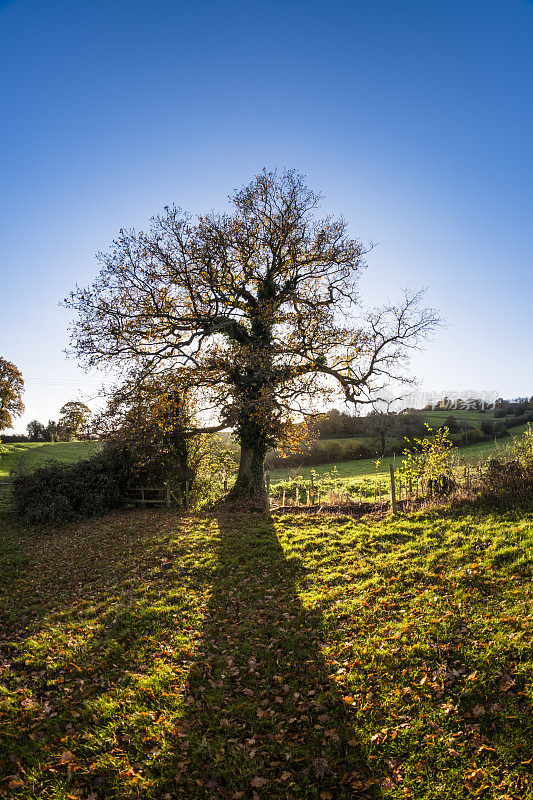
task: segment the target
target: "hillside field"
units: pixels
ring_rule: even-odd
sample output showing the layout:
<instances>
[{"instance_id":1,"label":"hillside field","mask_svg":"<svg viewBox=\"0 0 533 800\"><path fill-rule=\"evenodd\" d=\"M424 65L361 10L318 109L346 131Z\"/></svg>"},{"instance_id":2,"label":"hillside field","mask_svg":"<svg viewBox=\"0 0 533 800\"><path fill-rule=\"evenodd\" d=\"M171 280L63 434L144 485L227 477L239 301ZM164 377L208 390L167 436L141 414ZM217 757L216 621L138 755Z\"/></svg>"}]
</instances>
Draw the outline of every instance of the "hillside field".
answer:
<instances>
[{"instance_id":1,"label":"hillside field","mask_svg":"<svg viewBox=\"0 0 533 800\"><path fill-rule=\"evenodd\" d=\"M12 469L32 470L44 464L51 459L64 463L73 463L81 459L88 458L99 446L99 442L83 441L74 441L72 442L52 442L48 443L30 442L0 444L0 480L8 478Z\"/></svg>"},{"instance_id":2,"label":"hillside field","mask_svg":"<svg viewBox=\"0 0 533 800\"><path fill-rule=\"evenodd\" d=\"M533 512L491 512L465 508L357 521L348 518L191 515L156 510L118 513L58 530L26 531L4 517L1 568L0 795L15 800L131 800L143 798L331 800L357 798L436 800L478 797L495 800L532 798L533 684L532 632Z\"/></svg>"}]
</instances>

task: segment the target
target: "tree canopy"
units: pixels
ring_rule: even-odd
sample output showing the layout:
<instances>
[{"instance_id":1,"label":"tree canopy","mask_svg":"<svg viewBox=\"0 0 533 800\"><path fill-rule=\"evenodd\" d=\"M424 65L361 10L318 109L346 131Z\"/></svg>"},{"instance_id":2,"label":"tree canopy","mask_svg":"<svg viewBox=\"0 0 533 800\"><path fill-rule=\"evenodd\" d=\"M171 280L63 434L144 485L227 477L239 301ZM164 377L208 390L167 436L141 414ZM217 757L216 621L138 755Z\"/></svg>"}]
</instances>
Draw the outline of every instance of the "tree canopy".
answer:
<instances>
[{"instance_id":1,"label":"tree canopy","mask_svg":"<svg viewBox=\"0 0 533 800\"><path fill-rule=\"evenodd\" d=\"M24 382L20 370L12 363L1 357L0 358L0 431L7 428L11 428L13 423L13 418L21 415L24 410L24 405L22 401L22 396L24 389Z\"/></svg>"},{"instance_id":2,"label":"tree canopy","mask_svg":"<svg viewBox=\"0 0 533 800\"><path fill-rule=\"evenodd\" d=\"M88 406L82 402L78 401L69 401L62 406L60 410L60 416L58 424L59 428L67 437L76 438L87 432L87 426L91 412Z\"/></svg>"},{"instance_id":3,"label":"tree canopy","mask_svg":"<svg viewBox=\"0 0 533 800\"><path fill-rule=\"evenodd\" d=\"M91 287L76 289L66 302L79 313L73 328L73 351L89 366L108 364L148 375L169 372L186 387L193 387L205 413L216 420L208 429L233 428L241 446L241 460L234 496L254 497L263 493L263 462L268 448L282 441L286 428L303 415L316 413L337 394L353 404L371 403L392 380L406 381L406 361L410 353L439 321L434 311L420 308L420 294L406 294L400 302L372 310L364 309L357 289L369 247L349 236L345 220L317 216L321 198L306 186L304 177L291 170L281 173L264 171L230 197L231 211L210 213L194 218L173 205L154 218L148 231L122 230L109 251L100 255L101 271Z\"/></svg>"}]
</instances>

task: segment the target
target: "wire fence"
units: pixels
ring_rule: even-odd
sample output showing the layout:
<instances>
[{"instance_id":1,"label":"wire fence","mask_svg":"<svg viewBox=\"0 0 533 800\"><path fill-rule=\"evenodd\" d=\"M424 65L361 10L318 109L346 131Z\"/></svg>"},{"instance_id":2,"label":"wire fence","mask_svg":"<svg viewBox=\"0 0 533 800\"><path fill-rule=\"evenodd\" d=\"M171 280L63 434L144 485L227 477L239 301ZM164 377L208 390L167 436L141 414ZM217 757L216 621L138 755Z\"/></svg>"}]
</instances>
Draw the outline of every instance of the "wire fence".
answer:
<instances>
[{"instance_id":1,"label":"wire fence","mask_svg":"<svg viewBox=\"0 0 533 800\"><path fill-rule=\"evenodd\" d=\"M438 498L451 493L471 493L476 491L483 483L488 467L479 465L474 467L468 466L456 470L443 480L408 479L391 465L389 474L371 479L365 478L358 480L327 477L324 481L313 476L307 479L297 478L272 484L267 474L268 507L273 511L321 509L384 510L389 509L394 513L399 510L413 509L425 504L432 503Z\"/></svg>"},{"instance_id":2,"label":"wire fence","mask_svg":"<svg viewBox=\"0 0 533 800\"><path fill-rule=\"evenodd\" d=\"M454 492L471 493L482 485L487 467L479 466L474 467L468 466L454 471L448 478L448 483L443 484L436 481L407 479L391 465L388 474L371 478L350 479L327 475L321 478L312 474L309 478L297 477L289 480L273 482L270 473L266 472L266 509L275 512L285 511L303 513L314 510L350 510L354 512L410 510L432 502L439 497ZM128 497L135 504L144 507L179 507L187 509L196 505L199 499L193 485L187 482L180 486L167 483L157 486L133 486L128 488ZM204 502L199 505L208 505L223 498L231 488L234 479L227 475L217 474L204 481Z\"/></svg>"}]
</instances>

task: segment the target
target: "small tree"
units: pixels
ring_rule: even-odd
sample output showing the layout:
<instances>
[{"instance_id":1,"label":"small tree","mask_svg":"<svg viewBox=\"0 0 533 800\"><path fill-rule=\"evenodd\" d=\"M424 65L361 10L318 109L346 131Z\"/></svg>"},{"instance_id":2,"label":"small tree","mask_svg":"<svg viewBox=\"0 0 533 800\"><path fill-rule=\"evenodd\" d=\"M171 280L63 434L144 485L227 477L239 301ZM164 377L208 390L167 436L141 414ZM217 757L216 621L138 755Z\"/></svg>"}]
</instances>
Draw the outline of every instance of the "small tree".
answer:
<instances>
[{"instance_id":1,"label":"small tree","mask_svg":"<svg viewBox=\"0 0 533 800\"><path fill-rule=\"evenodd\" d=\"M319 410L320 404L338 394L352 404L371 403L391 380L406 380L405 361L412 349L430 332L438 321L435 312L419 308L419 295L406 295L401 302L370 311L362 307L357 286L367 250L361 242L348 236L345 220L316 216L320 198L306 186L303 177L291 170L280 174L263 172L231 197L232 212L202 215L195 221L176 207L166 207L163 214L154 218L149 232L121 231L109 253L100 255L101 272L91 287L74 291L66 303L79 313L73 329L74 352L89 366L141 367L145 374L170 373L185 387L193 387L205 410L217 418L208 430L233 429L241 446L239 470L233 493L234 499L264 499L264 461L267 450L280 442L285 426Z\"/></svg>"},{"instance_id":2,"label":"small tree","mask_svg":"<svg viewBox=\"0 0 533 800\"><path fill-rule=\"evenodd\" d=\"M13 418L20 416L24 410L24 405L22 401L22 395L24 388L24 382L20 370L12 363L1 357L0 358L0 431L12 427L13 422Z\"/></svg>"},{"instance_id":3,"label":"small tree","mask_svg":"<svg viewBox=\"0 0 533 800\"><path fill-rule=\"evenodd\" d=\"M449 415L444 422L444 426L448 428L449 432L452 434L459 432L459 427L457 419L454 415Z\"/></svg>"},{"instance_id":4,"label":"small tree","mask_svg":"<svg viewBox=\"0 0 533 800\"><path fill-rule=\"evenodd\" d=\"M27 426L27 430L28 436L31 441L45 441L46 439L45 432L46 430L44 425L37 420L32 420Z\"/></svg>"},{"instance_id":5,"label":"small tree","mask_svg":"<svg viewBox=\"0 0 533 800\"><path fill-rule=\"evenodd\" d=\"M378 450L377 455L382 458L386 452L387 437L391 437L398 432L399 427L397 414L388 410L383 411L375 409L365 419L365 428L372 442L377 445Z\"/></svg>"},{"instance_id":6,"label":"small tree","mask_svg":"<svg viewBox=\"0 0 533 800\"><path fill-rule=\"evenodd\" d=\"M53 420L49 420L44 430L44 437L45 441L50 442L56 442L59 440L60 432L60 427L58 423Z\"/></svg>"},{"instance_id":7,"label":"small tree","mask_svg":"<svg viewBox=\"0 0 533 800\"><path fill-rule=\"evenodd\" d=\"M411 482L416 486L420 481L437 494L448 493L454 486L452 455L454 446L449 437L449 431L445 426L435 431L426 423L429 436L409 440L409 445L404 451L404 457L399 470L406 480Z\"/></svg>"},{"instance_id":8,"label":"small tree","mask_svg":"<svg viewBox=\"0 0 533 800\"><path fill-rule=\"evenodd\" d=\"M91 412L87 405L78 401L70 401L63 405L60 411L60 415L58 425L65 438L75 439L86 433Z\"/></svg>"},{"instance_id":9,"label":"small tree","mask_svg":"<svg viewBox=\"0 0 533 800\"><path fill-rule=\"evenodd\" d=\"M193 424L193 402L171 375L146 378L133 378L116 388L109 399L107 408L97 421L98 433L109 442L114 442L125 446L130 455L132 478L141 483L159 484L168 481L183 493L187 482L191 497L197 497L203 489L210 473L229 468L231 457L217 438L212 435L187 436Z\"/></svg>"}]
</instances>

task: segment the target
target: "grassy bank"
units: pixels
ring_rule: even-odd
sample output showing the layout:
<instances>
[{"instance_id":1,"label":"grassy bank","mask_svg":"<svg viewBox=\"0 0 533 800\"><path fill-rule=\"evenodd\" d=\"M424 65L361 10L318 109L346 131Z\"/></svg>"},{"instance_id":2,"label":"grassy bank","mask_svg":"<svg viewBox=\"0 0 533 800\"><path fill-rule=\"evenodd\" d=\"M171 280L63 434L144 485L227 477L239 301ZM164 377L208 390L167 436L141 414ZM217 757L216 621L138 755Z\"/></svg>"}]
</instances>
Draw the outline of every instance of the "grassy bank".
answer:
<instances>
[{"instance_id":1,"label":"grassy bank","mask_svg":"<svg viewBox=\"0 0 533 800\"><path fill-rule=\"evenodd\" d=\"M144 798L421 798L532 798L531 764L533 663L531 649L533 513L434 511L405 518L359 521L340 518L278 519L178 515L160 511L116 514L59 531L29 532L7 522L3 538L1 719L4 739L0 746L1 790L5 797L101 800Z\"/></svg>"},{"instance_id":2,"label":"grassy bank","mask_svg":"<svg viewBox=\"0 0 533 800\"><path fill-rule=\"evenodd\" d=\"M64 463L73 463L81 459L89 458L92 453L100 446L98 442L72 441L74 442L41 443L37 442L9 443L0 445L0 479L5 479L9 477L11 471L16 468L30 471L43 465L50 460L54 460Z\"/></svg>"}]
</instances>

